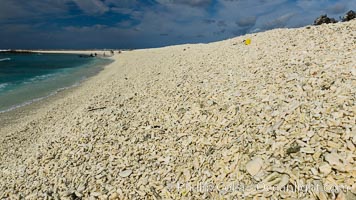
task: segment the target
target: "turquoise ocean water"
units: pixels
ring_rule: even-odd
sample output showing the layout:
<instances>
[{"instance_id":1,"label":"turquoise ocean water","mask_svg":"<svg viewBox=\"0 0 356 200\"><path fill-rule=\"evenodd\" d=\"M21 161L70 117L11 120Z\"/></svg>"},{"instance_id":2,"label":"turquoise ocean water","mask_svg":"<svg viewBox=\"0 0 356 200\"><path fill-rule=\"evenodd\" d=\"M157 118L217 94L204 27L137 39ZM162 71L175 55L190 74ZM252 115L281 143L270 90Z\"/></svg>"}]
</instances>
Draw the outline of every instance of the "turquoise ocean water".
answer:
<instances>
[{"instance_id":1,"label":"turquoise ocean water","mask_svg":"<svg viewBox=\"0 0 356 200\"><path fill-rule=\"evenodd\" d=\"M54 94L59 91L76 85L85 79L99 72L103 67L113 61L100 58L83 58L78 55L72 54L47 54L29 53L24 54L0 53L0 113L8 111L21 106L26 105L34 101L37 101Z\"/></svg>"}]
</instances>

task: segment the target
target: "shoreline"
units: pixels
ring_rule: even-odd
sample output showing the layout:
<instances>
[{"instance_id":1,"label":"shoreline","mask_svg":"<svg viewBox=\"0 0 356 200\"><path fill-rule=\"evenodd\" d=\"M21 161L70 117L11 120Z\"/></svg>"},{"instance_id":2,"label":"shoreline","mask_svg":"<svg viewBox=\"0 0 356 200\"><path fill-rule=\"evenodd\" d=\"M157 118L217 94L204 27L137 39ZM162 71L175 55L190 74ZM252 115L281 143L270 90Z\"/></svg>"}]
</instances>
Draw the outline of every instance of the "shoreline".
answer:
<instances>
[{"instance_id":1,"label":"shoreline","mask_svg":"<svg viewBox=\"0 0 356 200\"><path fill-rule=\"evenodd\" d=\"M1 115L4 114L20 109L24 107L26 107L38 102L39 103L53 96L56 96L57 94L77 87L81 84L89 78L87 78L83 80L80 80L74 84L70 86L57 89L57 90L51 92L49 95L33 99L30 100L23 103L17 105L13 105L13 106L9 108L4 110L0 110L0 118L1 120Z\"/></svg>"},{"instance_id":2,"label":"shoreline","mask_svg":"<svg viewBox=\"0 0 356 200\"><path fill-rule=\"evenodd\" d=\"M48 95L29 100L20 104L12 105L11 107L4 110L0 110L0 123L1 121L1 115L10 112L14 110L20 109L23 107L29 106L34 103L38 102L42 102L44 100L56 95L58 93L77 87L90 78L97 75L98 73L104 69L107 64L95 64L89 63L85 65L94 65L90 67L96 67L100 68L100 70L94 74L90 75L90 76L83 79L78 80L73 84L68 86L62 87L50 92ZM27 51L26 49L26 53L30 53L32 54L36 53L51 54L75 54L79 56L80 55L84 53L91 53L88 51L89 52L83 51L32 51ZM110 57L101 57L101 56L96 59L103 59L110 60L111 62L115 61ZM103 51L96 51L95 53L100 54L107 53L109 52ZM16 53L22 53L20 52L22 51L18 52Z\"/></svg>"},{"instance_id":3,"label":"shoreline","mask_svg":"<svg viewBox=\"0 0 356 200\"><path fill-rule=\"evenodd\" d=\"M40 98L39 100L32 101L29 103L24 103L24 105L20 105L20 106L10 110L2 112L0 112L0 131L7 126L11 125L13 123L18 119L24 116L27 116L35 112L40 109L44 109L48 107L51 103L51 102L64 98L70 93L75 91L82 83L79 83L70 87L60 90L48 96ZM83 81L84 83L87 79Z\"/></svg>"},{"instance_id":4,"label":"shoreline","mask_svg":"<svg viewBox=\"0 0 356 200\"><path fill-rule=\"evenodd\" d=\"M101 66L101 70L91 76L84 79L68 87L59 89L53 92L49 95L41 98L32 100L21 105L16 106L14 109L10 109L6 111L0 113L0 137L7 137L10 135L7 133L15 132L28 124L41 118L43 114L49 111L57 106L70 96L75 95L77 91L91 80L97 76L104 71L107 67L115 62L115 59L109 58L104 58L112 61L111 63ZM38 53L56 53L60 54L64 53L77 54L83 53L83 51L73 52L75 51L42 51ZM25 145L23 144L19 147L23 148L27 148L31 144L30 140ZM22 138L25 142L29 138ZM35 54L35 51L31 52ZM39 137L41 135L36 135Z\"/></svg>"},{"instance_id":5,"label":"shoreline","mask_svg":"<svg viewBox=\"0 0 356 200\"><path fill-rule=\"evenodd\" d=\"M83 88L87 87L96 79L100 78L100 74L105 74L107 69L116 62L116 59L111 58L112 62L106 65L96 74L86 79L82 80L79 84L60 91L54 94L29 104L4 113L0 113L1 128L0 129L0 160L2 161L9 160L4 157L6 152L13 148L12 144L4 149L4 141L7 140L13 141L18 144L14 148L19 148L29 153L37 144L32 142L46 135L47 134L36 134L30 133L30 135L26 134L20 134L12 135L12 133L21 132L28 129L27 127L32 124L41 123L41 120L46 119L51 111L59 109L68 113L76 107L74 103L72 106L66 105L64 108L63 104L65 104L69 101L74 102L77 95L83 92ZM54 53L69 53L73 54L82 53L82 51L75 52L71 51L60 51ZM41 51L41 53L46 53L49 51ZM53 118L52 116L48 118Z\"/></svg>"},{"instance_id":6,"label":"shoreline","mask_svg":"<svg viewBox=\"0 0 356 200\"><path fill-rule=\"evenodd\" d=\"M189 44L160 48L130 51L115 55L113 63L77 87L58 94L60 97L46 103L26 116L0 130L0 198L69 198L130 199L153 198L161 199L204 198L258 198L263 196L277 198L326 199L331 196L356 198L356 164L355 90L356 62L353 56L356 52L350 31L356 30L356 20L349 22L289 30L282 29L247 35L208 44ZM262 184L279 188L295 187L295 183L319 185L344 185L348 190L334 194L330 191L262 191L252 187L242 191L196 191L200 188L181 188L185 186L199 187L200 183L222 184L235 183L248 186ZM249 45L244 45L243 41L248 37L253 42Z\"/></svg>"}]
</instances>

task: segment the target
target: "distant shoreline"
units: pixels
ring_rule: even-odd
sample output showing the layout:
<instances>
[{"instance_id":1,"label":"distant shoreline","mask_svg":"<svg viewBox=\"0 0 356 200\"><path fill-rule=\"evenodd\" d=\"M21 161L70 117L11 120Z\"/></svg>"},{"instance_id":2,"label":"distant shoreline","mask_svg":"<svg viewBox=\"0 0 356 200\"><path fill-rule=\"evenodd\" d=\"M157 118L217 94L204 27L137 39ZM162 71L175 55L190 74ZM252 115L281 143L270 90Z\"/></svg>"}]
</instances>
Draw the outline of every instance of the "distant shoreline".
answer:
<instances>
[{"instance_id":1,"label":"distant shoreline","mask_svg":"<svg viewBox=\"0 0 356 200\"><path fill-rule=\"evenodd\" d=\"M73 54L84 55L81 57L103 57L107 58L113 56L114 54L118 54L124 52L121 50L1 50L0 52L0 56L2 54L6 54L10 53L15 54L28 54L43 53L56 54L60 53L67 54Z\"/></svg>"},{"instance_id":2,"label":"distant shoreline","mask_svg":"<svg viewBox=\"0 0 356 200\"><path fill-rule=\"evenodd\" d=\"M3 103L0 108L0 114L7 113L11 111L20 109L24 107L32 104L35 102L41 102L49 97L54 96L58 93L80 85L84 81L95 75L103 69L107 64L102 64L111 61L104 61L107 60L112 60L110 57L98 56L96 58L101 60L86 61L82 60L84 64L80 64L80 67L77 67L69 68L67 69L71 69L75 70L69 73L63 72L52 71L47 74L34 75L33 77L28 80L24 81L28 83L6 81L3 85L7 86L12 85L13 88L10 88L10 91L5 90L1 95L0 99ZM18 99L23 99L21 102L17 100L16 103L8 104L9 100L14 101L10 99L15 95L24 94L27 92L22 88L32 89L41 93L34 95L20 95ZM33 54L48 54L43 52L39 53L39 52L28 51L17 53L20 54L30 54L31 58ZM43 83L51 85L48 87L38 87ZM74 54L81 57L79 52ZM5 58L2 60L8 59L10 63L11 58ZM14 56L13 52L7 53ZM39 79L36 81L31 81L32 79ZM47 76L52 78L41 78ZM16 58L13 63L16 64ZM61 54L59 53L50 53L53 54ZM44 92L43 96L41 94ZM79 60L75 61L78 62Z\"/></svg>"}]
</instances>

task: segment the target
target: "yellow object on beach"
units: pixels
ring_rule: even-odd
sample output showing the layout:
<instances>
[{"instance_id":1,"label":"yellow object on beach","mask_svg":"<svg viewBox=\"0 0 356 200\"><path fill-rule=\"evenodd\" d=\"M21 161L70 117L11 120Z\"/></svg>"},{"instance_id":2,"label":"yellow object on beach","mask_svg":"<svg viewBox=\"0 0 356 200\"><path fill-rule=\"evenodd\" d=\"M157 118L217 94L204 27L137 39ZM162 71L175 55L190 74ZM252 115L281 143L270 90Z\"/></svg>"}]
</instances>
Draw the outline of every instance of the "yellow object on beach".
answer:
<instances>
[{"instance_id":1,"label":"yellow object on beach","mask_svg":"<svg viewBox=\"0 0 356 200\"><path fill-rule=\"evenodd\" d=\"M249 38L245 40L245 45L250 45L251 43L251 39Z\"/></svg>"}]
</instances>

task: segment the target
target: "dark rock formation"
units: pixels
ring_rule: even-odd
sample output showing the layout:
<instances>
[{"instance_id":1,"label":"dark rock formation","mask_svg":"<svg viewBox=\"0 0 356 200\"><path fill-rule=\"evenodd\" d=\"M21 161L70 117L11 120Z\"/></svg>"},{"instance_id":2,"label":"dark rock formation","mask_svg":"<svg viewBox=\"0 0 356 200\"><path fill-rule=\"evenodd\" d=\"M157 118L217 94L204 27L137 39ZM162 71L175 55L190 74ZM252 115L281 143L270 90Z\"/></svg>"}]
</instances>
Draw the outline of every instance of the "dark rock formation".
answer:
<instances>
[{"instance_id":1,"label":"dark rock formation","mask_svg":"<svg viewBox=\"0 0 356 200\"><path fill-rule=\"evenodd\" d=\"M314 21L314 25L328 24L331 23L337 23L337 20L333 19L335 18L330 18L326 16L328 15L322 15L319 17Z\"/></svg>"},{"instance_id":2,"label":"dark rock formation","mask_svg":"<svg viewBox=\"0 0 356 200\"><path fill-rule=\"evenodd\" d=\"M342 19L343 22L349 21L356 18L356 12L352 10L350 10L350 11L346 13L344 17Z\"/></svg>"}]
</instances>

